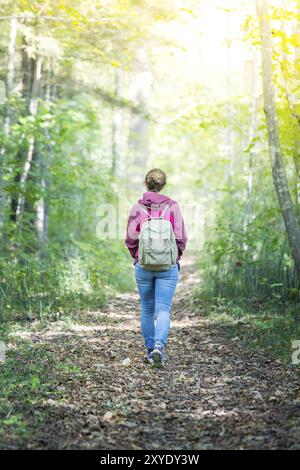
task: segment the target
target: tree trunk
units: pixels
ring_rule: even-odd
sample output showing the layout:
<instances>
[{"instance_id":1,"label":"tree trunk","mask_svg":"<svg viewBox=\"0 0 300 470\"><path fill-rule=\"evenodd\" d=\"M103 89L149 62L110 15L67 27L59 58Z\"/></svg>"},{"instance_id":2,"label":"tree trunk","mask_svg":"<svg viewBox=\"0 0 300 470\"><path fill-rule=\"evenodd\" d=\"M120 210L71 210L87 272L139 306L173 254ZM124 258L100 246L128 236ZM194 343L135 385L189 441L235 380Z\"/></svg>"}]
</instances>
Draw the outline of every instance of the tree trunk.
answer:
<instances>
[{"instance_id":1,"label":"tree trunk","mask_svg":"<svg viewBox=\"0 0 300 470\"><path fill-rule=\"evenodd\" d=\"M9 40L8 53L7 72L6 85L6 102L4 124L4 134L7 135L9 134L9 130L11 118L11 111L9 102L13 88L14 84L14 73L15 71L14 66L15 46L17 34L17 28L18 24L16 19L12 19L11 22L10 36Z\"/></svg>"},{"instance_id":2,"label":"tree trunk","mask_svg":"<svg viewBox=\"0 0 300 470\"><path fill-rule=\"evenodd\" d=\"M244 237L246 237L248 226L251 220L252 212L252 195L253 191L254 169L254 161L255 157L253 140L255 136L256 121L257 117L258 105L258 99L257 84L258 80L257 67L257 60L256 55L253 55L249 68L251 80L251 110L249 126L249 150L248 154L249 158L248 163L247 191L247 200L245 210L245 217L243 227L243 231ZM245 240L243 244L243 248L246 252L248 250L248 246Z\"/></svg>"},{"instance_id":3,"label":"tree trunk","mask_svg":"<svg viewBox=\"0 0 300 470\"><path fill-rule=\"evenodd\" d=\"M37 113L38 103L38 99L40 95L42 70L42 61L41 57L29 58L27 52L27 44L24 38L22 53L22 95L26 104L27 115L35 116ZM20 189L24 190L29 174L31 168L36 154L34 137L31 137L27 149L21 148L18 157L18 167L15 178L15 184ZM20 219L24 209L25 201L24 197L17 194L12 197L11 206L11 220L17 223Z\"/></svg>"},{"instance_id":4,"label":"tree trunk","mask_svg":"<svg viewBox=\"0 0 300 470\"><path fill-rule=\"evenodd\" d=\"M296 213L289 190L287 178L280 145L278 117L275 100L275 94L272 63L272 38L269 19L268 6L265 0L256 0L257 13L259 17L261 42L262 68L264 107L266 118L268 134L269 154L272 171L273 182L285 225L297 276L299 286L300 284L300 228Z\"/></svg>"},{"instance_id":5,"label":"tree trunk","mask_svg":"<svg viewBox=\"0 0 300 470\"><path fill-rule=\"evenodd\" d=\"M144 117L148 112L148 106L152 80L152 74L150 70L149 62L146 51L141 50L137 62L137 67L139 71L135 75L131 84L131 92L132 98L138 107L144 112L144 116L131 111L128 146L129 148L129 164L126 169L126 181L129 189L138 192L142 190L142 183L148 166L149 152L149 124L148 119Z\"/></svg>"},{"instance_id":6,"label":"tree trunk","mask_svg":"<svg viewBox=\"0 0 300 470\"><path fill-rule=\"evenodd\" d=\"M300 127L299 131L297 135L295 140L294 155L294 161L296 172L296 181L297 189L296 187L297 197L297 203L300 204ZM295 48L295 74L298 88L300 88L300 81L297 68L297 64L299 67L300 61L300 43ZM298 38L300 38L300 20L298 20L297 23L296 33ZM298 3L298 18L300 18L300 0ZM299 125L300 126L300 116L297 120Z\"/></svg>"},{"instance_id":7,"label":"tree trunk","mask_svg":"<svg viewBox=\"0 0 300 470\"><path fill-rule=\"evenodd\" d=\"M226 31L227 37L226 41L227 45L227 74L226 78L227 98L227 127L226 132L227 162L226 166L225 177L226 183L230 185L232 181L234 173L234 154L235 150L234 143L233 122L232 101L232 40L230 36L231 32L231 26L230 17L227 13Z\"/></svg>"},{"instance_id":8,"label":"tree trunk","mask_svg":"<svg viewBox=\"0 0 300 470\"><path fill-rule=\"evenodd\" d=\"M36 213L36 228L39 244L39 254L42 259L45 255L45 246L48 239L48 222L49 214L48 191L50 183L49 180L49 163L51 156L52 148L50 142L50 135L48 127L46 127L45 134L48 142L45 149L45 154L40 156L37 163L38 163L41 177L41 186L43 195L37 203ZM50 60L48 66L47 75L46 75L44 95L46 104L49 110L51 102L54 97L54 87L52 83L52 60Z\"/></svg>"},{"instance_id":9,"label":"tree trunk","mask_svg":"<svg viewBox=\"0 0 300 470\"><path fill-rule=\"evenodd\" d=\"M28 56L27 51L28 44L24 35L21 51L21 89L22 97L24 101L24 110L23 114L24 116L28 115L29 109L29 105L28 107L30 93L32 72L32 62ZM19 202L19 194L18 190L22 173L22 166L26 160L27 150L23 144L20 148L16 157L16 167L15 171L14 184L16 188L15 192L12 196L11 201L10 220L15 223L17 223L17 213Z\"/></svg>"},{"instance_id":10,"label":"tree trunk","mask_svg":"<svg viewBox=\"0 0 300 470\"><path fill-rule=\"evenodd\" d=\"M122 112L121 108L116 105L113 110L113 115L112 138L112 166L111 171L113 176L117 176L119 173L120 160L121 150L122 126ZM121 76L121 72L118 70L116 70L115 75L115 95L117 100L120 99Z\"/></svg>"},{"instance_id":11,"label":"tree trunk","mask_svg":"<svg viewBox=\"0 0 300 470\"><path fill-rule=\"evenodd\" d=\"M29 147L20 180L20 186L23 191L25 190L25 194L19 198L17 210L17 219L21 219L24 211L26 212L27 218L27 223L29 228L34 231L36 227L36 220L37 214L35 208L35 199L30 192L30 187L28 183L31 183L34 188L37 183L35 174L39 164L40 158L39 151L34 137L31 137L29 143ZM29 106L29 112L32 116L36 116L38 107L38 99L40 95L41 89L42 59L38 56L33 61L33 66L32 85ZM28 196L26 193L27 188Z\"/></svg>"},{"instance_id":12,"label":"tree trunk","mask_svg":"<svg viewBox=\"0 0 300 470\"><path fill-rule=\"evenodd\" d=\"M129 167L127 168L128 174L126 180L130 182L130 186L133 190L140 191L142 181L147 168L149 151L148 150L148 120L132 111L130 119L130 125L128 146L129 148ZM135 102L145 111L147 104L144 95L145 89L141 79L141 83L138 79L134 84L135 90L134 88ZM138 77L139 79L142 75L142 72Z\"/></svg>"},{"instance_id":13,"label":"tree trunk","mask_svg":"<svg viewBox=\"0 0 300 470\"><path fill-rule=\"evenodd\" d=\"M13 18L11 21L10 34L8 48L7 68L6 87L5 107L4 112L3 129L4 137L8 136L10 131L11 115L10 99L14 84L14 67L15 47L17 34L17 30L18 24L17 19ZM0 226L4 225L3 224L3 211L4 199L1 194L2 184L1 182L0 191ZM1 166L2 166L3 159L5 152L5 143L0 152L0 156L2 161ZM3 169L0 166L0 179L1 179Z\"/></svg>"}]
</instances>

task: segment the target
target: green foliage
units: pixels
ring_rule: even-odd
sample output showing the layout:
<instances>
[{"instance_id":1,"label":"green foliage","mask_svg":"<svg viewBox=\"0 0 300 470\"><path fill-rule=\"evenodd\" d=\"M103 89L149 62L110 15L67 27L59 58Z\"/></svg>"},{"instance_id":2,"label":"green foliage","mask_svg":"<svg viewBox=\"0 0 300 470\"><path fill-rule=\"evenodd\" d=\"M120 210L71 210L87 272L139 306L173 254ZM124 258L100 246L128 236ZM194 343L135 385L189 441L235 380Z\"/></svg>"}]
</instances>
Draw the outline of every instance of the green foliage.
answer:
<instances>
[{"instance_id":1,"label":"green foliage","mask_svg":"<svg viewBox=\"0 0 300 470\"><path fill-rule=\"evenodd\" d=\"M232 298L284 301L297 299L298 294L291 254L273 186L267 151L267 137L262 107L259 68L255 49L260 46L258 20L251 7L223 4L223 19L240 14L243 34L238 72L234 70L235 38L226 38L227 49L222 48L216 62L228 53L228 60L218 81L208 83L211 78L215 79L212 61L197 62L200 55L193 41L199 40L199 48L206 46L195 32L184 41L184 32L198 31L202 16L198 3L191 0L183 5L165 0L158 5L148 0L122 2L115 0L106 2L83 0L75 4L71 1L21 1L1 4L2 15L23 15L25 19L19 22L13 62L15 75L14 89L0 105L0 113L4 123L9 114L9 128L1 127L0 200L1 231L0 254L1 319L40 317L44 322L50 314L75 312L83 308L101 306L112 291L132 289L132 276L127 276L129 257L121 240L100 240L96 235L97 208L102 202L117 206L119 188L129 187L133 176L142 179L143 175L127 174L132 153L127 141L138 116L147 120L149 158L147 165L161 165L170 176L169 187L181 201L199 201L205 209L205 243L200 255L204 290L211 295ZM297 186L299 179L295 166L299 126L296 117L299 105L293 98L299 92L296 23L299 19L296 0L289 0L283 8L271 6L271 22L273 37L273 54L281 143L292 195L299 213ZM140 72L152 73L155 80L150 103L128 98ZM42 59L41 88L35 97L32 82L28 90L22 80L33 75L26 70L26 60L33 66L38 58ZM4 32L0 39L2 50L1 77L6 81L10 22L4 21ZM118 175L112 175L113 147L115 137L120 142ZM11 209L16 201L22 205L16 224ZM38 226L38 209L46 212L42 228ZM27 176L24 171L33 144L33 151ZM113 135L120 119L119 136ZM136 170L144 172L144 164ZM115 84L119 79L121 92ZM250 47L252 56L247 59Z\"/></svg>"},{"instance_id":2,"label":"green foliage","mask_svg":"<svg viewBox=\"0 0 300 470\"><path fill-rule=\"evenodd\" d=\"M53 354L42 345L37 345L18 339L18 331L14 331L14 338L5 334L5 339L9 347L5 364L1 364L0 387L0 449L7 448L7 442L13 442L16 446L20 440L30 439L31 433L41 426L51 407L49 404L45 410L45 404L48 400L59 404L64 398L64 389L59 386L63 380L78 380L83 377L80 368L72 363L67 358L65 362L57 363Z\"/></svg>"},{"instance_id":3,"label":"green foliage","mask_svg":"<svg viewBox=\"0 0 300 470\"><path fill-rule=\"evenodd\" d=\"M72 101L61 100L54 104L41 103L37 115L20 118L18 122L12 126L10 135L6 138L5 144L8 154L3 166L5 177L2 181L5 197L23 197L32 205L36 205L42 197L49 207L48 234L41 253L38 239L29 222L31 215L24 213L22 224L16 227L9 222L10 205L6 206L6 224L3 231L2 257L0 258L1 320L10 319L17 314L19 318L33 318L38 315L44 322L49 313L60 313L75 312L83 308L92 307L96 308L102 305L111 289L131 289L132 283L127 274L128 257L123 242L118 240L106 241L98 239L96 233L96 209L101 202L117 203L117 199L111 188L108 170L92 159L93 152L97 152L98 142L99 123L94 104L85 96L79 96ZM15 182L16 175L19 170L19 161L16 157L28 143L33 135L40 155L46 160L44 166L36 165L32 167L32 178L24 188ZM41 184L43 178L47 178L47 186ZM15 104L17 110L23 101Z\"/></svg>"},{"instance_id":4,"label":"green foliage","mask_svg":"<svg viewBox=\"0 0 300 470\"><path fill-rule=\"evenodd\" d=\"M198 290L194 295L194 304L196 309L199 308L202 314L214 322L227 325L227 332L229 339L257 352L262 350L267 351L269 356L274 359L284 360L287 364L291 365L292 349L292 341L298 338L300 334L299 311L298 304L289 302L290 301L278 303L278 299L272 298L264 302L253 299L251 304L240 298L232 299L218 297L212 298L211 296L207 297L204 293Z\"/></svg>"},{"instance_id":5,"label":"green foliage","mask_svg":"<svg viewBox=\"0 0 300 470\"><path fill-rule=\"evenodd\" d=\"M286 237L282 236L284 229L282 218L275 201L267 206L267 201L273 201L268 194L270 187L263 192L261 188L256 188L252 201L252 208L253 214L246 228L243 227L243 219L245 207L242 201L230 194L222 200L214 231L207 239L200 262L204 280L204 289L211 291L213 295L232 298L256 299L281 298L286 299L291 298L291 293L297 281L293 269L293 264Z\"/></svg>"},{"instance_id":6,"label":"green foliage","mask_svg":"<svg viewBox=\"0 0 300 470\"><path fill-rule=\"evenodd\" d=\"M199 120L202 129L207 129L202 138L212 137L208 130L209 126L217 126L220 143L214 138L215 154L213 164L206 167L204 174L200 174L198 181L199 191L204 184L209 192L215 192L215 196L207 198L214 208L214 213L207 218L205 230L205 243L198 260L203 279L202 288L203 294L230 299L239 299L249 305L256 302L274 301L274 305L288 301L292 303L299 300L299 287L282 216L273 186L272 175L268 159L268 145L263 110L258 99L256 88L258 79L255 75L255 63L256 59L254 54L252 68L252 101L248 102L240 96L232 96L231 103L218 103L211 113L210 108L206 113L199 109L185 128L194 136L196 131L192 128ZM299 35L295 34L295 17L299 22L299 5L292 0L282 8L270 7L273 42L273 57L276 91L276 103L279 121L281 148L288 177L289 187L296 210L299 216L299 164L297 164L299 149L299 123L297 119L298 102L295 98L299 91L299 81L297 75L297 63L299 40ZM245 16L243 28L245 39L260 49L260 42L257 16L251 13ZM227 140L232 146L226 148L222 158L222 150L226 137L221 131L222 127L227 134ZM204 151L202 141L198 152ZM209 184L204 183L209 177Z\"/></svg>"},{"instance_id":7,"label":"green foliage","mask_svg":"<svg viewBox=\"0 0 300 470\"><path fill-rule=\"evenodd\" d=\"M75 257L62 259L59 252L49 246L49 260L23 254L18 257L18 264L16 264L15 257L2 259L0 263L2 275L0 281L1 298L0 302L1 308L1 320L12 319L15 314L20 318L32 319L38 316L44 321L49 313L62 313L75 312L87 307L98 308L103 304L109 294L108 286L119 288L131 288L130 279L124 277L128 261L124 255L120 256L120 245L115 247L119 258L124 267L119 270L114 278L114 269L110 269L112 265L113 250L107 245L91 252L84 250Z\"/></svg>"},{"instance_id":8,"label":"green foliage","mask_svg":"<svg viewBox=\"0 0 300 470\"><path fill-rule=\"evenodd\" d=\"M32 348L29 344L23 343L18 343L19 350L7 353L7 359L5 364L1 364L0 391L0 449L2 442L13 436L17 439L29 433L31 426L34 422L30 416L30 410L34 404L42 402L45 398L53 393L55 380L51 370L51 365L53 360L50 353L42 350L36 351L35 361L32 361ZM38 421L41 415L37 412L36 419Z\"/></svg>"}]
</instances>

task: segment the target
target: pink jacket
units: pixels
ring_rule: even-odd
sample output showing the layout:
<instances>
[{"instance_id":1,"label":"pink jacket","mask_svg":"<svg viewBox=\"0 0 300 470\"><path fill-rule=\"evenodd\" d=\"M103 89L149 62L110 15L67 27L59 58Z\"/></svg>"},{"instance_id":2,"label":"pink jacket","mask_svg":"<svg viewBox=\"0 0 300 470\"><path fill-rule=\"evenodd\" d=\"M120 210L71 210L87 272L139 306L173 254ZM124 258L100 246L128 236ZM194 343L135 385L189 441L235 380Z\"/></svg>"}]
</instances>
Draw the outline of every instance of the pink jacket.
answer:
<instances>
[{"instance_id":1,"label":"pink jacket","mask_svg":"<svg viewBox=\"0 0 300 470\"><path fill-rule=\"evenodd\" d=\"M154 192L148 192L144 193L142 198L131 209L128 220L125 243L132 257L136 259L138 258L138 238L142 223L147 219L147 215L140 209L139 204L144 206L152 216L157 217L161 215L164 207L168 204L169 208L165 211L164 219L170 220L173 228L179 253L178 260L180 259L186 246L187 236L185 225L178 203L167 196Z\"/></svg>"}]
</instances>

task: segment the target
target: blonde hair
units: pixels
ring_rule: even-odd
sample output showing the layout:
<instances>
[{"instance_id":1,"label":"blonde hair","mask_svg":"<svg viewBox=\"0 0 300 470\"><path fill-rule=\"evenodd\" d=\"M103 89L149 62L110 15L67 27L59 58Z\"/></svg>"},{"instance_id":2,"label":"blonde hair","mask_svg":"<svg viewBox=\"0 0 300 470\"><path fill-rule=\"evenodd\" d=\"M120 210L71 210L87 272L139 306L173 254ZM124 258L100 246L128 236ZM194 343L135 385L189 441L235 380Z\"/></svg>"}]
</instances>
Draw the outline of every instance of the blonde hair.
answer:
<instances>
[{"instance_id":1,"label":"blonde hair","mask_svg":"<svg viewBox=\"0 0 300 470\"><path fill-rule=\"evenodd\" d=\"M149 191L160 192L166 184L167 180L167 178L165 172L160 169L156 168L157 169L153 169L148 172L145 178L145 183L148 190Z\"/></svg>"}]
</instances>

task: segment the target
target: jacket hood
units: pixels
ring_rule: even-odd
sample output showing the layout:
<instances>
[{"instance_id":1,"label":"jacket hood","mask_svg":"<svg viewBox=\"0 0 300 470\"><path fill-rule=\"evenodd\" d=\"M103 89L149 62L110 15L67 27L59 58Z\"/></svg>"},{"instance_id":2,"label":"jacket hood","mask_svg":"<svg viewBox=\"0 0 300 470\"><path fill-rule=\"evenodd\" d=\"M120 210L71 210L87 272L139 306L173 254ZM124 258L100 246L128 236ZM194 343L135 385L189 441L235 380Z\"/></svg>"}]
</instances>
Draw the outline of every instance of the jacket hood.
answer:
<instances>
[{"instance_id":1,"label":"jacket hood","mask_svg":"<svg viewBox=\"0 0 300 470\"><path fill-rule=\"evenodd\" d=\"M142 198L138 201L138 203L148 207L159 207L157 208L164 206L172 201L168 196L155 192L149 191L144 193Z\"/></svg>"}]
</instances>

